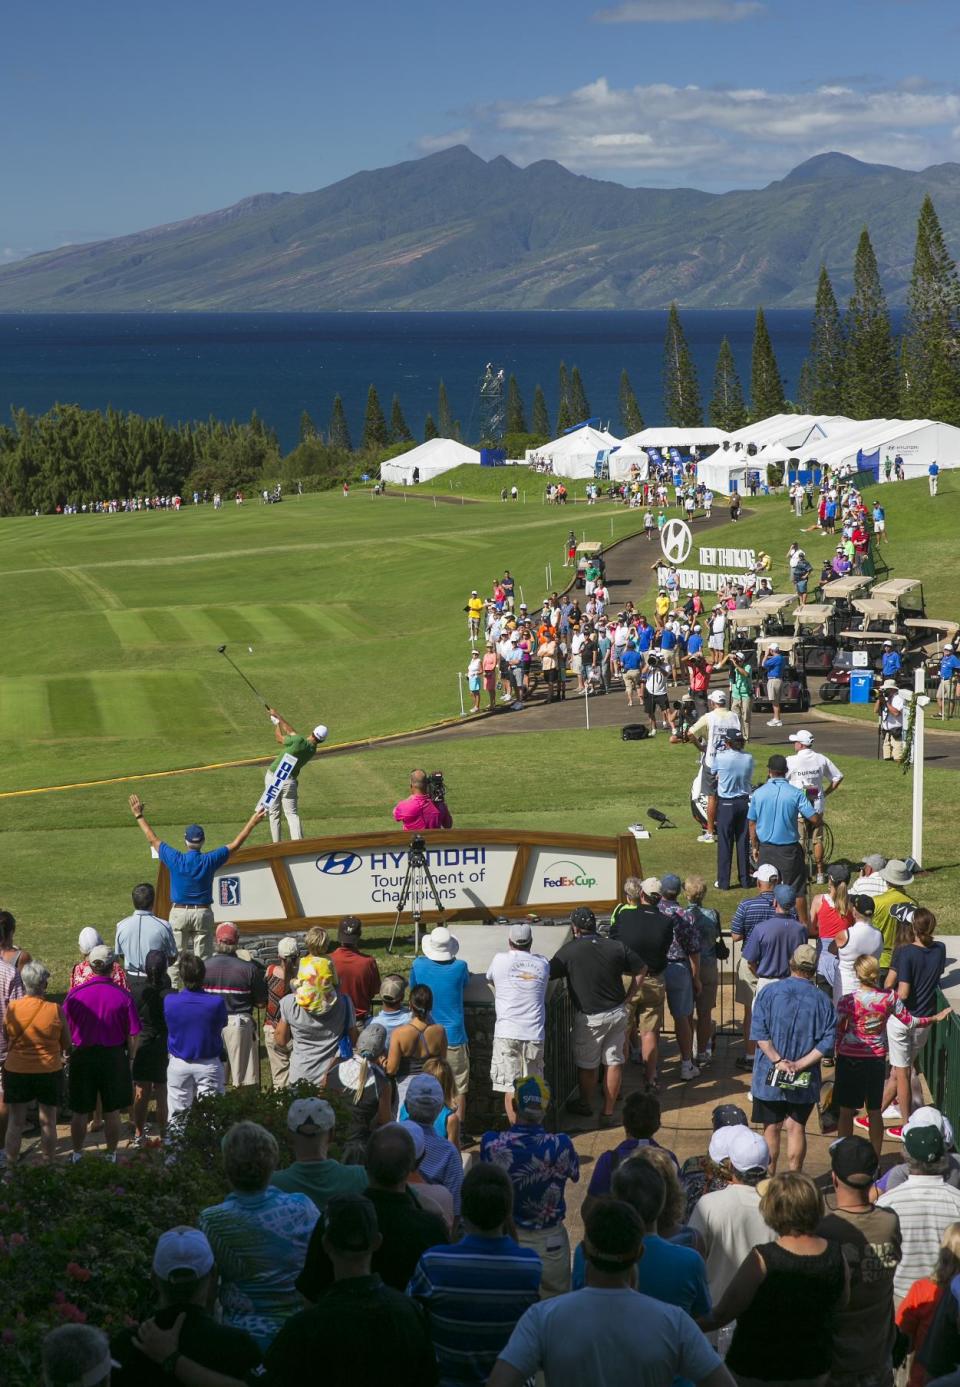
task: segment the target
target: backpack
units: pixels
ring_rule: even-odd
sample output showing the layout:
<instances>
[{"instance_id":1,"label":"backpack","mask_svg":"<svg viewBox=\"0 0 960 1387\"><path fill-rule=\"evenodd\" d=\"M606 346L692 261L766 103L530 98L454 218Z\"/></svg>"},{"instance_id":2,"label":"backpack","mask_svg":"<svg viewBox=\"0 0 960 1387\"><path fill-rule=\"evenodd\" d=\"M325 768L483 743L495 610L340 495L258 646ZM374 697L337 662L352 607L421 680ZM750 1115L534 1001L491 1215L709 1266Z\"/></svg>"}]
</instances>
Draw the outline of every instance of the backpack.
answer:
<instances>
[{"instance_id":1,"label":"backpack","mask_svg":"<svg viewBox=\"0 0 960 1387\"><path fill-rule=\"evenodd\" d=\"M621 735L622 740L626 741L641 740L646 739L649 735L649 727L645 724L641 724L635 723L626 725L622 728Z\"/></svg>"}]
</instances>

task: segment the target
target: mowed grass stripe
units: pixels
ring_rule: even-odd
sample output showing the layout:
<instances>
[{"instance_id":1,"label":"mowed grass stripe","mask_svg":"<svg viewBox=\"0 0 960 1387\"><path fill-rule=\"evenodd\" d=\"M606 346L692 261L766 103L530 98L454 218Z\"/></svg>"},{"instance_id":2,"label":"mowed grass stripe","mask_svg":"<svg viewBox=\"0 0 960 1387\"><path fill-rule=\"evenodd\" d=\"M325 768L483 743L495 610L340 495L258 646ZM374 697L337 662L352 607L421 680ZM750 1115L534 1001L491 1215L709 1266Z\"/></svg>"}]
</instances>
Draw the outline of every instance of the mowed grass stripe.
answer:
<instances>
[{"instance_id":1,"label":"mowed grass stripe","mask_svg":"<svg viewBox=\"0 0 960 1387\"><path fill-rule=\"evenodd\" d=\"M194 733L206 734L235 730L235 723L223 711L201 675L189 673L152 673L143 677L142 693L154 727L158 736L190 742Z\"/></svg>"},{"instance_id":2,"label":"mowed grass stripe","mask_svg":"<svg viewBox=\"0 0 960 1387\"><path fill-rule=\"evenodd\" d=\"M153 705L148 695L147 684L150 676L133 672L120 674L106 674L94 676L93 691L99 706L101 719L106 734L123 738L142 739L161 734L162 730L158 725ZM169 680L165 677L168 701L173 691L169 688Z\"/></svg>"},{"instance_id":3,"label":"mowed grass stripe","mask_svg":"<svg viewBox=\"0 0 960 1387\"><path fill-rule=\"evenodd\" d=\"M0 683L0 738L29 740L49 736L53 729L47 694L47 681L41 677L7 678Z\"/></svg>"},{"instance_id":4,"label":"mowed grass stripe","mask_svg":"<svg viewBox=\"0 0 960 1387\"><path fill-rule=\"evenodd\" d=\"M170 643L168 635L161 638L151 624L149 618L152 614L142 611L112 611L104 613L115 635L125 649L138 649L154 645Z\"/></svg>"},{"instance_id":5,"label":"mowed grass stripe","mask_svg":"<svg viewBox=\"0 0 960 1387\"><path fill-rule=\"evenodd\" d=\"M47 700L53 735L68 738L101 737L107 729L102 713L95 676L63 676L52 678L46 681Z\"/></svg>"}]
</instances>

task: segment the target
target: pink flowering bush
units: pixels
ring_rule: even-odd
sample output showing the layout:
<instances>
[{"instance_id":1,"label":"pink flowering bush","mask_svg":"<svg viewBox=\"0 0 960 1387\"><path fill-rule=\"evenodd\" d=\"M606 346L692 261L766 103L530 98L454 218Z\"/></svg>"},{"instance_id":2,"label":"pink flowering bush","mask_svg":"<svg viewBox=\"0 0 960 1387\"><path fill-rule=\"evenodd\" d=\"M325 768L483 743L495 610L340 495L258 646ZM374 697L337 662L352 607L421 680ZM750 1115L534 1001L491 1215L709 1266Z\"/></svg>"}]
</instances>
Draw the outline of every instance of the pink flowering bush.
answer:
<instances>
[{"instance_id":1,"label":"pink flowering bush","mask_svg":"<svg viewBox=\"0 0 960 1387\"><path fill-rule=\"evenodd\" d=\"M118 1166L93 1155L76 1165L59 1165L54 1168L21 1166L0 1190L0 1375L4 1387L34 1387L40 1380L40 1346L47 1331L64 1323L89 1323L112 1335L152 1311L151 1261L156 1238L173 1225L194 1223L201 1209L222 1200L227 1190L220 1151L221 1136L234 1122L245 1119L259 1122L277 1137L283 1165L291 1158L284 1117L292 1098L312 1093L306 1085L284 1091L243 1089L200 1101L191 1113L172 1164L166 1166L162 1150L121 1152Z\"/></svg>"}]
</instances>

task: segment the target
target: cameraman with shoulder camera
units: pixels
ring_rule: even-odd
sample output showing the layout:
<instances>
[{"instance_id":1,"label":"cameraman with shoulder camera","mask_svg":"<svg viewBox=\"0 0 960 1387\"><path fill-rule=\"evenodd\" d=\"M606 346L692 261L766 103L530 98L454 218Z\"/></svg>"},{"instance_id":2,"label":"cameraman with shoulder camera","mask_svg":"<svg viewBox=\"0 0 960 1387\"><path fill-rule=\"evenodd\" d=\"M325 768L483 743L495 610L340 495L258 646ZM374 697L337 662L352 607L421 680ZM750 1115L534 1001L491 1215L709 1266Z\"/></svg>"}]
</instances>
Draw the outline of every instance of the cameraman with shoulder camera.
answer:
<instances>
[{"instance_id":1,"label":"cameraman with shoulder camera","mask_svg":"<svg viewBox=\"0 0 960 1387\"><path fill-rule=\"evenodd\" d=\"M453 825L452 817L445 801L442 777L436 774L429 776L422 768L411 771L410 781L411 795L394 806L393 817L407 831L415 831L439 829L451 829ZM435 798L431 797L430 790L431 785L435 787L434 792Z\"/></svg>"}]
</instances>

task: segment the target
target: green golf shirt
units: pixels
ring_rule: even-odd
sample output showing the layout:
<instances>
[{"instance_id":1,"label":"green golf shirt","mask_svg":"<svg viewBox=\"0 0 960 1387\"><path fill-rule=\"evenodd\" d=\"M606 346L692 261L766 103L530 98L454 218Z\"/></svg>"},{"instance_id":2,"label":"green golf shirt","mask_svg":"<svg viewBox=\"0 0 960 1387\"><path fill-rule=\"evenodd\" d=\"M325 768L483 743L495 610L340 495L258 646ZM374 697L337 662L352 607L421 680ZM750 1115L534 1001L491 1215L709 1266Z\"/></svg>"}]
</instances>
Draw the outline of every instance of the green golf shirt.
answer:
<instances>
[{"instance_id":1,"label":"green golf shirt","mask_svg":"<svg viewBox=\"0 0 960 1387\"><path fill-rule=\"evenodd\" d=\"M318 746L308 739L298 734L289 734L283 737L283 750L279 753L270 767L270 772L276 771L284 755L289 753L297 757L297 764L292 773L292 778L298 778L300 770L315 756Z\"/></svg>"},{"instance_id":2,"label":"green golf shirt","mask_svg":"<svg viewBox=\"0 0 960 1387\"><path fill-rule=\"evenodd\" d=\"M732 666L730 681L730 691L732 699L752 699L752 669L749 663L744 663L742 671Z\"/></svg>"}]
</instances>

